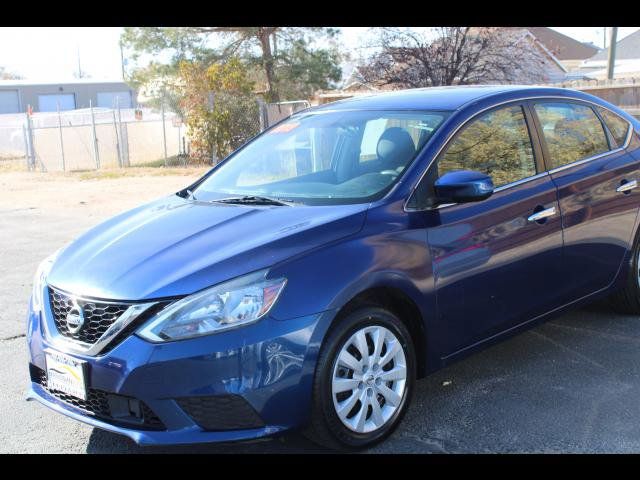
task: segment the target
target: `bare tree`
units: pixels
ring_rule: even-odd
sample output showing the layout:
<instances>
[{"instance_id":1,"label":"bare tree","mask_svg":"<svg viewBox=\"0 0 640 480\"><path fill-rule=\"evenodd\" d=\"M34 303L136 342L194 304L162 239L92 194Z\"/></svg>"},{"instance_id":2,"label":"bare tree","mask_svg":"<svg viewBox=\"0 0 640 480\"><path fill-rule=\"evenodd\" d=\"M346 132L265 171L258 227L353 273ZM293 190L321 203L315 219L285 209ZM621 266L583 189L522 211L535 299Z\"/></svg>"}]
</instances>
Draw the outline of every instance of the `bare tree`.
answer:
<instances>
[{"instance_id":1,"label":"bare tree","mask_svg":"<svg viewBox=\"0 0 640 480\"><path fill-rule=\"evenodd\" d=\"M23 77L17 74L7 71L5 67L0 66L0 79L5 80L20 79L24 78Z\"/></svg>"},{"instance_id":2,"label":"bare tree","mask_svg":"<svg viewBox=\"0 0 640 480\"><path fill-rule=\"evenodd\" d=\"M548 80L546 71L550 62L535 38L525 29L517 28L469 27L438 27L422 34L410 29L382 28L378 41L380 50L359 67L359 72L366 83L404 88L412 88L432 86L499 83L536 83Z\"/></svg>"}]
</instances>

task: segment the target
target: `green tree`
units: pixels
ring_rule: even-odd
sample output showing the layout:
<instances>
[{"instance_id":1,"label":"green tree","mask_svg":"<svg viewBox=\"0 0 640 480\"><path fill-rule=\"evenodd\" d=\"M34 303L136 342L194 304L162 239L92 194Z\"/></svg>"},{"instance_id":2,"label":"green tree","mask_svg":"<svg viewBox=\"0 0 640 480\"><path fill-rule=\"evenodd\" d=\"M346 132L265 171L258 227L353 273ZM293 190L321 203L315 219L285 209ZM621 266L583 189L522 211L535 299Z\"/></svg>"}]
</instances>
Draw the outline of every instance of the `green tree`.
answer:
<instances>
[{"instance_id":1,"label":"green tree","mask_svg":"<svg viewBox=\"0 0 640 480\"><path fill-rule=\"evenodd\" d=\"M304 39L299 39L291 42L289 48L277 57L282 61L277 70L277 88L286 99L294 100L299 99L307 99L320 89L328 89L332 87L331 82L337 82L341 79L342 71L339 65L341 57L336 48L314 50L310 49Z\"/></svg>"},{"instance_id":2,"label":"green tree","mask_svg":"<svg viewBox=\"0 0 640 480\"><path fill-rule=\"evenodd\" d=\"M270 102L291 98L328 86L330 81L337 81L340 77L339 65L340 57L335 41L338 30L321 27L126 27L121 39L124 46L132 51L131 58L136 62L145 55L151 58L147 66L132 71L132 82L138 86L145 85L152 81L168 83L171 76L176 74L181 60L198 61L206 64L219 61L232 56L241 57L257 69L256 81L265 85L264 92L265 99ZM317 47L319 42L324 42L327 46ZM294 71L301 75L296 77Z\"/></svg>"},{"instance_id":3,"label":"green tree","mask_svg":"<svg viewBox=\"0 0 640 480\"><path fill-rule=\"evenodd\" d=\"M181 107L185 112L185 120L192 143L194 157L202 159L210 159L213 153L219 159L227 155L259 131L258 105L252 91L254 86L248 75L247 68L239 58L232 57L224 62L218 62L205 66L200 62L183 60L179 65L178 93L181 99Z\"/></svg>"}]
</instances>

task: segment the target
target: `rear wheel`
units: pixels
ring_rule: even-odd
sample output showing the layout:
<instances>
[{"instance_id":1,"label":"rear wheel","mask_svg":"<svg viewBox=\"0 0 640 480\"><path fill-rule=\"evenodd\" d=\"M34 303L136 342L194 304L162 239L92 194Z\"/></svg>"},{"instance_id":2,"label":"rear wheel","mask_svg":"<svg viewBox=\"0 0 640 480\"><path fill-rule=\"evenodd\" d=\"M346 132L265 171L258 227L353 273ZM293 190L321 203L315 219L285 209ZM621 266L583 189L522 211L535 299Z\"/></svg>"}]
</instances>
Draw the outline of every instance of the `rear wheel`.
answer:
<instances>
[{"instance_id":1,"label":"rear wheel","mask_svg":"<svg viewBox=\"0 0 640 480\"><path fill-rule=\"evenodd\" d=\"M315 376L311 426L305 434L314 441L330 448L342 450L364 448L382 440L393 431L401 420L409 404L415 381L415 352L407 327L392 313L379 307L362 308L351 314L333 328L323 346L318 363Z\"/></svg>"},{"instance_id":2,"label":"rear wheel","mask_svg":"<svg viewBox=\"0 0 640 480\"><path fill-rule=\"evenodd\" d=\"M625 286L620 290L611 295L610 302L613 307L617 312L627 314L640 314L640 236L637 235L634 244L630 269L627 275Z\"/></svg>"}]
</instances>

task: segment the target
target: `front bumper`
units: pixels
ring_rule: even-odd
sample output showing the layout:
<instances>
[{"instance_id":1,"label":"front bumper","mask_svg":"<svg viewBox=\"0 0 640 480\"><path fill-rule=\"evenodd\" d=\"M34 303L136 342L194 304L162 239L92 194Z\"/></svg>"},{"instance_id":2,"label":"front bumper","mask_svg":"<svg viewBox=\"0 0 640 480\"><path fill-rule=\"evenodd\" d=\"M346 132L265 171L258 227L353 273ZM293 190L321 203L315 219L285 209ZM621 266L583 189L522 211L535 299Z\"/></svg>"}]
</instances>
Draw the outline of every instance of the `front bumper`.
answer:
<instances>
[{"instance_id":1,"label":"front bumper","mask_svg":"<svg viewBox=\"0 0 640 480\"><path fill-rule=\"evenodd\" d=\"M39 382L32 380L26 399L34 399L58 412L93 426L127 436L139 444L177 444L254 439L304 425L308 421L315 364L323 336L334 312L328 312L287 320L276 320L269 317L249 326L204 337L155 345L132 334L102 356L91 357L63 352L88 363L87 387L93 390L140 401L146 405L161 422L159 428L150 429L143 425L131 425L90 413L49 390ZM27 337L32 370L46 370L44 350L52 347L45 337L40 313L34 312L29 308ZM219 401L230 403L226 399L235 399L234 404L245 405L240 409L233 407L221 414ZM207 408L214 408L213 416L207 414ZM44 315L50 314L46 305Z\"/></svg>"}]
</instances>

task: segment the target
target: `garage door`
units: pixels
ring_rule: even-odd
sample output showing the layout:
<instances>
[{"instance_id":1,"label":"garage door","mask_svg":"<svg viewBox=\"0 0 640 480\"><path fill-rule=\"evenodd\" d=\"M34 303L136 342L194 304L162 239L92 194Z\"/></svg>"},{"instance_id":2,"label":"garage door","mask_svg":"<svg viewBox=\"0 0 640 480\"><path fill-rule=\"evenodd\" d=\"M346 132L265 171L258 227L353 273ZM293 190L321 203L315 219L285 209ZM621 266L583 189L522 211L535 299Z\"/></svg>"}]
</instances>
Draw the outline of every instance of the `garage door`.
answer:
<instances>
[{"instance_id":1,"label":"garage door","mask_svg":"<svg viewBox=\"0 0 640 480\"><path fill-rule=\"evenodd\" d=\"M132 108L131 91L122 91L120 92L99 92L97 95L97 106L105 108L115 108L117 105L121 108Z\"/></svg>"},{"instance_id":2,"label":"garage door","mask_svg":"<svg viewBox=\"0 0 640 480\"><path fill-rule=\"evenodd\" d=\"M42 94L38 96L38 112L52 112L57 111L57 107L59 103L60 110L72 110L76 108L75 101L75 94Z\"/></svg>"},{"instance_id":3,"label":"garage door","mask_svg":"<svg viewBox=\"0 0 640 480\"><path fill-rule=\"evenodd\" d=\"M9 113L20 113L19 95L17 90L4 90L0 92L0 114Z\"/></svg>"}]
</instances>

